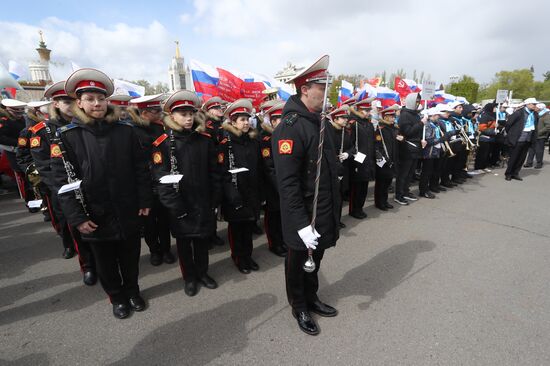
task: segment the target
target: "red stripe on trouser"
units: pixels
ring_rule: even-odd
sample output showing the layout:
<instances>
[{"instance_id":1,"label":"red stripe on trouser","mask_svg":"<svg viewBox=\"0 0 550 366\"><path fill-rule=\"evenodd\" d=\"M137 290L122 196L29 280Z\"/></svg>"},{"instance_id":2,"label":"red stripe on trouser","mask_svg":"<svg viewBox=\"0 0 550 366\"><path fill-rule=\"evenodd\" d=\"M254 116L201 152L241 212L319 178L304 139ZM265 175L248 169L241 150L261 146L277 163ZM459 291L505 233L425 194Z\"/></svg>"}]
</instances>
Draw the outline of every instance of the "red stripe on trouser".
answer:
<instances>
[{"instance_id":1,"label":"red stripe on trouser","mask_svg":"<svg viewBox=\"0 0 550 366\"><path fill-rule=\"evenodd\" d=\"M228 226L228 238L230 246L231 252L231 256L235 263L238 265L238 261L239 263L238 257L234 256L234 243L232 230L232 226L230 223Z\"/></svg>"},{"instance_id":2,"label":"red stripe on trouser","mask_svg":"<svg viewBox=\"0 0 550 366\"><path fill-rule=\"evenodd\" d=\"M264 216L264 224L266 236L268 241L268 245L269 249L272 249L273 247L271 238L270 234L270 230L268 222L268 212L266 209Z\"/></svg>"},{"instance_id":3,"label":"red stripe on trouser","mask_svg":"<svg viewBox=\"0 0 550 366\"><path fill-rule=\"evenodd\" d=\"M50 199L48 195L44 195L45 200L46 202L46 206L50 215L51 221L51 223L55 231L58 233L60 232L59 222L56 221L57 218L55 216L53 212L52 204Z\"/></svg>"},{"instance_id":4,"label":"red stripe on trouser","mask_svg":"<svg viewBox=\"0 0 550 366\"><path fill-rule=\"evenodd\" d=\"M25 179L23 173L19 172L15 172L15 176L16 182L20 192L22 199L26 201L26 195L24 179Z\"/></svg>"},{"instance_id":5,"label":"red stripe on trouser","mask_svg":"<svg viewBox=\"0 0 550 366\"><path fill-rule=\"evenodd\" d=\"M353 184L352 182L350 191L349 208L349 213L352 213L353 211L353 203L356 193L355 194L356 186L354 182Z\"/></svg>"},{"instance_id":6,"label":"red stripe on trouser","mask_svg":"<svg viewBox=\"0 0 550 366\"><path fill-rule=\"evenodd\" d=\"M76 251L78 256L78 259L80 267L81 272L85 272L84 271L83 267L84 263L81 257L79 248L77 240L76 240L70 225L68 224L66 224L67 226Z\"/></svg>"},{"instance_id":7,"label":"red stripe on trouser","mask_svg":"<svg viewBox=\"0 0 550 366\"><path fill-rule=\"evenodd\" d=\"M183 261L183 256L181 252L180 251L180 246L183 246L183 244L180 245L176 244L176 248L178 255L178 259L180 270L182 274L183 279L185 280L185 265ZM183 251L183 248L182 249Z\"/></svg>"}]
</instances>

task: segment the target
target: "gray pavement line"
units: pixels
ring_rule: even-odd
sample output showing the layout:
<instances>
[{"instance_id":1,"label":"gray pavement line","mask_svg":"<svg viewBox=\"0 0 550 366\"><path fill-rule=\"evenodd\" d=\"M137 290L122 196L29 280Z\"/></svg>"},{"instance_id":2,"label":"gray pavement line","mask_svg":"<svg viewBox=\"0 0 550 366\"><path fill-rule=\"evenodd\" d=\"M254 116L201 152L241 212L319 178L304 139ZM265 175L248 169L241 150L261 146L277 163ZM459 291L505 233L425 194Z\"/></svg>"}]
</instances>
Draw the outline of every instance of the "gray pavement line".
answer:
<instances>
[{"instance_id":1,"label":"gray pavement line","mask_svg":"<svg viewBox=\"0 0 550 366\"><path fill-rule=\"evenodd\" d=\"M0 213L0 217L5 216L14 215L24 213L28 211L26 210L15 210L17 211L4 212Z\"/></svg>"},{"instance_id":2,"label":"gray pavement line","mask_svg":"<svg viewBox=\"0 0 550 366\"><path fill-rule=\"evenodd\" d=\"M523 228L518 226L506 224L498 222L495 222L482 217L472 216L466 218L467 220L476 222L477 221L481 221L483 222L505 227L513 229L517 229L534 235L537 236L545 238L550 238L550 235L540 233ZM460 215L460 214L461 213L434 207L434 209L453 214Z\"/></svg>"},{"instance_id":3,"label":"gray pavement line","mask_svg":"<svg viewBox=\"0 0 550 366\"><path fill-rule=\"evenodd\" d=\"M255 326L246 332L249 334L267 322L272 319L284 310L290 307L291 306L287 304L287 305L277 311L266 319L262 321Z\"/></svg>"}]
</instances>

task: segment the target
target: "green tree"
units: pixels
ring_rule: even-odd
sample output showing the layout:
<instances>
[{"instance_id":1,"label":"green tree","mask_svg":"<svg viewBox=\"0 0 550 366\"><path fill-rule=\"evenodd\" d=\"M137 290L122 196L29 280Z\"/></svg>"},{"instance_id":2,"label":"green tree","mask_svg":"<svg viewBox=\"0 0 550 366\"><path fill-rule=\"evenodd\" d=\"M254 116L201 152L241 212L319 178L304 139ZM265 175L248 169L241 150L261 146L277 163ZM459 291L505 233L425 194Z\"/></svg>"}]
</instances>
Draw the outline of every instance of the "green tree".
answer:
<instances>
[{"instance_id":1,"label":"green tree","mask_svg":"<svg viewBox=\"0 0 550 366\"><path fill-rule=\"evenodd\" d=\"M506 71L501 71L495 74L495 77L492 82L481 90L479 94L480 99L494 99L496 96L496 92L500 89L513 90L513 98L523 99L535 96L535 87L534 76L530 69L518 69L520 70Z\"/></svg>"},{"instance_id":2,"label":"green tree","mask_svg":"<svg viewBox=\"0 0 550 366\"><path fill-rule=\"evenodd\" d=\"M544 80L545 81L550 81L550 71L548 71L543 74Z\"/></svg>"},{"instance_id":3,"label":"green tree","mask_svg":"<svg viewBox=\"0 0 550 366\"><path fill-rule=\"evenodd\" d=\"M471 103L477 101L479 88L479 84L475 80L473 77L467 75L463 75L459 81L451 84L447 89L451 94L464 97Z\"/></svg>"}]
</instances>

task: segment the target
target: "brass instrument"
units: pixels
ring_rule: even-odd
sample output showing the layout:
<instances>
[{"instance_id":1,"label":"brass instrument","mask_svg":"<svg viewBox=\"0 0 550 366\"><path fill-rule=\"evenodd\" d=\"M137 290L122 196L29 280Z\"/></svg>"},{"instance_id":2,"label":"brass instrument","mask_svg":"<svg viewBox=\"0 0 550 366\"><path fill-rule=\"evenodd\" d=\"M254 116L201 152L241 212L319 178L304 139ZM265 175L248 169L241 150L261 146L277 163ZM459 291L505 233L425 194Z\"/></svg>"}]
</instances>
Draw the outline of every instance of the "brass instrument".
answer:
<instances>
[{"instance_id":1,"label":"brass instrument","mask_svg":"<svg viewBox=\"0 0 550 366\"><path fill-rule=\"evenodd\" d=\"M25 176L26 178L30 183L32 187L33 193L35 197L35 200L41 200L42 198L40 193L38 187L41 182L41 178L39 173L34 163L31 163L27 168L25 172Z\"/></svg>"},{"instance_id":2,"label":"brass instrument","mask_svg":"<svg viewBox=\"0 0 550 366\"><path fill-rule=\"evenodd\" d=\"M453 157L456 155L452 150L449 143L445 140L443 145L444 149L445 152L449 154L449 157ZM442 135L443 136L445 135L441 128L438 125L437 127Z\"/></svg>"}]
</instances>

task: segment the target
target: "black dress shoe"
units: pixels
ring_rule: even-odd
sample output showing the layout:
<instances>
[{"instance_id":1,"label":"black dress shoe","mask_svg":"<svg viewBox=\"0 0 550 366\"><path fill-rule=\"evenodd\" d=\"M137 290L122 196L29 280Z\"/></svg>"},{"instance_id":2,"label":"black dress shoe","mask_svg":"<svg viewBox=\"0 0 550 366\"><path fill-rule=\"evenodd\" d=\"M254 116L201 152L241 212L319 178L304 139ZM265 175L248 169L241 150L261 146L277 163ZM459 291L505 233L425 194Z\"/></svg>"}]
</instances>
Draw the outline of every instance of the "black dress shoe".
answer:
<instances>
[{"instance_id":1,"label":"black dress shoe","mask_svg":"<svg viewBox=\"0 0 550 366\"><path fill-rule=\"evenodd\" d=\"M225 243L223 239L217 235L214 236L212 242L213 240L214 245L219 246L223 246Z\"/></svg>"},{"instance_id":2,"label":"black dress shoe","mask_svg":"<svg viewBox=\"0 0 550 366\"><path fill-rule=\"evenodd\" d=\"M346 228L346 225L344 223L340 222L339 221L339 226L341 229Z\"/></svg>"},{"instance_id":3,"label":"black dress shoe","mask_svg":"<svg viewBox=\"0 0 550 366\"><path fill-rule=\"evenodd\" d=\"M357 219L363 219L367 218L367 214L365 212L361 211L362 212L350 213L349 215Z\"/></svg>"},{"instance_id":4,"label":"black dress shoe","mask_svg":"<svg viewBox=\"0 0 550 366\"><path fill-rule=\"evenodd\" d=\"M287 252L287 250L285 250L281 247L274 247L270 249L271 252L276 255L280 257L285 257Z\"/></svg>"},{"instance_id":5,"label":"black dress shoe","mask_svg":"<svg viewBox=\"0 0 550 366\"><path fill-rule=\"evenodd\" d=\"M542 166L544 165L540 164L535 164L537 165L533 168L536 169L542 169Z\"/></svg>"},{"instance_id":6,"label":"black dress shoe","mask_svg":"<svg viewBox=\"0 0 550 366\"><path fill-rule=\"evenodd\" d=\"M445 187L439 186L437 189L442 192L448 191L447 190Z\"/></svg>"},{"instance_id":7,"label":"black dress shoe","mask_svg":"<svg viewBox=\"0 0 550 366\"><path fill-rule=\"evenodd\" d=\"M460 185L465 183L465 180L459 179L454 179L451 181L455 184Z\"/></svg>"},{"instance_id":8,"label":"black dress shoe","mask_svg":"<svg viewBox=\"0 0 550 366\"><path fill-rule=\"evenodd\" d=\"M525 168L529 168L533 167L533 164L531 164L527 163L522 166Z\"/></svg>"},{"instance_id":9,"label":"black dress shoe","mask_svg":"<svg viewBox=\"0 0 550 366\"><path fill-rule=\"evenodd\" d=\"M199 281L200 281L202 285L209 289L215 289L219 286L218 285L214 279L212 278L207 274L206 274L201 277L200 277Z\"/></svg>"},{"instance_id":10,"label":"black dress shoe","mask_svg":"<svg viewBox=\"0 0 550 366\"><path fill-rule=\"evenodd\" d=\"M512 178L510 176L506 176L505 179L507 181L511 181Z\"/></svg>"},{"instance_id":11,"label":"black dress shoe","mask_svg":"<svg viewBox=\"0 0 550 366\"><path fill-rule=\"evenodd\" d=\"M236 265L239 271L240 272L244 274L250 274L251 271L247 263L244 262L246 261L241 260Z\"/></svg>"},{"instance_id":12,"label":"black dress shoe","mask_svg":"<svg viewBox=\"0 0 550 366\"><path fill-rule=\"evenodd\" d=\"M75 256L75 250L72 248L65 248L63 253L62 256L65 259L69 259Z\"/></svg>"},{"instance_id":13,"label":"black dress shoe","mask_svg":"<svg viewBox=\"0 0 550 366\"><path fill-rule=\"evenodd\" d=\"M124 319L130 315L130 308L128 304L124 303L114 303L112 304L113 308L113 314L116 318L120 319Z\"/></svg>"},{"instance_id":14,"label":"black dress shoe","mask_svg":"<svg viewBox=\"0 0 550 366\"><path fill-rule=\"evenodd\" d=\"M524 180L520 177L518 176L512 176L511 178L515 180L522 181Z\"/></svg>"},{"instance_id":15,"label":"black dress shoe","mask_svg":"<svg viewBox=\"0 0 550 366\"><path fill-rule=\"evenodd\" d=\"M253 271L258 271L260 267L259 266L253 259L249 257L248 260L248 264L249 268Z\"/></svg>"},{"instance_id":16,"label":"black dress shoe","mask_svg":"<svg viewBox=\"0 0 550 366\"><path fill-rule=\"evenodd\" d=\"M375 205L375 207L383 211L388 211L388 208L384 205L385 206L379 205Z\"/></svg>"},{"instance_id":17,"label":"black dress shoe","mask_svg":"<svg viewBox=\"0 0 550 366\"><path fill-rule=\"evenodd\" d=\"M308 309L312 312L324 317L333 317L337 315L338 311L333 307L329 305L325 304L319 300L315 302L310 304L308 304Z\"/></svg>"},{"instance_id":18,"label":"black dress shoe","mask_svg":"<svg viewBox=\"0 0 550 366\"><path fill-rule=\"evenodd\" d=\"M83 275L83 283L88 286L92 286L96 284L97 280L97 276L96 276L95 272L91 271L85 271Z\"/></svg>"},{"instance_id":19,"label":"black dress shoe","mask_svg":"<svg viewBox=\"0 0 550 366\"><path fill-rule=\"evenodd\" d=\"M176 260L174 256L169 249L168 251L163 254L163 262L167 264L171 264L175 262Z\"/></svg>"},{"instance_id":20,"label":"black dress shoe","mask_svg":"<svg viewBox=\"0 0 550 366\"><path fill-rule=\"evenodd\" d=\"M430 188L430 191L434 193L439 193L442 191L438 188Z\"/></svg>"},{"instance_id":21,"label":"black dress shoe","mask_svg":"<svg viewBox=\"0 0 550 366\"><path fill-rule=\"evenodd\" d=\"M309 313L310 312L301 312L295 313L297 312L292 311L293 316L295 317L298 323L300 330L301 330L307 334L312 335L318 335L320 331L317 325Z\"/></svg>"},{"instance_id":22,"label":"black dress shoe","mask_svg":"<svg viewBox=\"0 0 550 366\"><path fill-rule=\"evenodd\" d=\"M145 310L146 306L144 299L139 295L132 297L129 298L129 304L131 309L138 312Z\"/></svg>"},{"instance_id":23,"label":"black dress shoe","mask_svg":"<svg viewBox=\"0 0 550 366\"><path fill-rule=\"evenodd\" d=\"M422 197L430 199L434 199L435 197L436 196L432 193L430 192L426 192L420 195L422 196Z\"/></svg>"},{"instance_id":24,"label":"black dress shoe","mask_svg":"<svg viewBox=\"0 0 550 366\"><path fill-rule=\"evenodd\" d=\"M442 183L441 186L447 188L452 188L456 187L456 184L455 184L451 182L444 182L446 183Z\"/></svg>"},{"instance_id":25,"label":"black dress shoe","mask_svg":"<svg viewBox=\"0 0 550 366\"><path fill-rule=\"evenodd\" d=\"M386 202L385 205L386 208L389 209L393 209L394 207L394 206Z\"/></svg>"},{"instance_id":26,"label":"black dress shoe","mask_svg":"<svg viewBox=\"0 0 550 366\"><path fill-rule=\"evenodd\" d=\"M185 294L192 297L196 295L198 291L198 289L195 281L185 281L184 290Z\"/></svg>"},{"instance_id":27,"label":"black dress shoe","mask_svg":"<svg viewBox=\"0 0 550 366\"><path fill-rule=\"evenodd\" d=\"M150 264L154 266L158 266L162 264L163 260L163 255L160 253L155 252L150 254Z\"/></svg>"}]
</instances>

